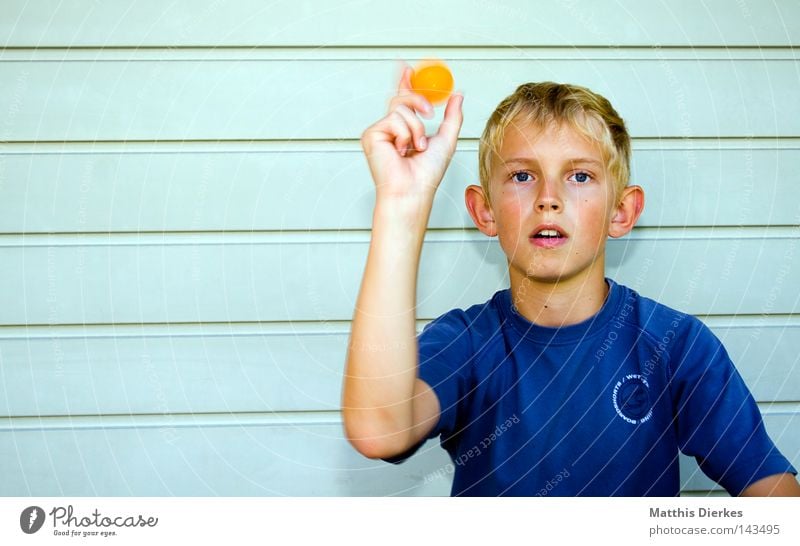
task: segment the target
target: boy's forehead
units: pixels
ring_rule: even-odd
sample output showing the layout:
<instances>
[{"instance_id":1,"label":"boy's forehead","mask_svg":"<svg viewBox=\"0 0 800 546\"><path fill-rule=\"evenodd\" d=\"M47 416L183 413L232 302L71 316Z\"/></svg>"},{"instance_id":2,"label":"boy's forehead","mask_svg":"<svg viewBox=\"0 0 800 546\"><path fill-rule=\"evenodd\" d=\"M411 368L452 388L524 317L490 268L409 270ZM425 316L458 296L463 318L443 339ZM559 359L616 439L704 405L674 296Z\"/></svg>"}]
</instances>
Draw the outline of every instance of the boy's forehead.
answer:
<instances>
[{"instance_id":1,"label":"boy's forehead","mask_svg":"<svg viewBox=\"0 0 800 546\"><path fill-rule=\"evenodd\" d=\"M549 156L556 154L567 157L579 158L592 158L602 162L603 156L600 140L592 139L567 122L558 123L552 122L543 125L534 123L512 122L504 130L500 147L494 153L503 162L509 162L521 158L535 159L545 154Z\"/></svg>"}]
</instances>

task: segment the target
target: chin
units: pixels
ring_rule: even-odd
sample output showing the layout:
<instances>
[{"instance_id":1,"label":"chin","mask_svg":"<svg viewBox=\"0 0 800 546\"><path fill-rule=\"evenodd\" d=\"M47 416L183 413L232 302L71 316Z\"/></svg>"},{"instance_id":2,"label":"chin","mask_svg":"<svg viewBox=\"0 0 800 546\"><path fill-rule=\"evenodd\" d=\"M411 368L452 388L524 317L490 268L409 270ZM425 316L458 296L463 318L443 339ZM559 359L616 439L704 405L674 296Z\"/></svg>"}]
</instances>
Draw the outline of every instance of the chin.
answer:
<instances>
[{"instance_id":1,"label":"chin","mask_svg":"<svg viewBox=\"0 0 800 546\"><path fill-rule=\"evenodd\" d=\"M556 284L560 282L564 282L570 278L562 275L547 275L543 274L541 275L529 275L528 278L532 281L545 284Z\"/></svg>"},{"instance_id":2,"label":"chin","mask_svg":"<svg viewBox=\"0 0 800 546\"><path fill-rule=\"evenodd\" d=\"M573 274L569 274L559 270L557 271L553 268L549 268L545 266L540 266L535 268L529 268L522 272L523 278L531 282L553 284L567 280L573 277Z\"/></svg>"}]
</instances>

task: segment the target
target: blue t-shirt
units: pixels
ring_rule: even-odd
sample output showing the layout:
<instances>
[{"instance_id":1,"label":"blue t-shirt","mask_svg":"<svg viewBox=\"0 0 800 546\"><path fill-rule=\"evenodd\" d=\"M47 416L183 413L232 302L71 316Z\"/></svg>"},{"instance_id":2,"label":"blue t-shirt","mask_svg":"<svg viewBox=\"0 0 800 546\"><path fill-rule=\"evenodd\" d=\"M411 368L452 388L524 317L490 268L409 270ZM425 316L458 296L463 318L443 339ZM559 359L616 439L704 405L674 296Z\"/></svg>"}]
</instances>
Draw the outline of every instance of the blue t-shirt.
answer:
<instances>
[{"instance_id":1,"label":"blue t-shirt","mask_svg":"<svg viewBox=\"0 0 800 546\"><path fill-rule=\"evenodd\" d=\"M438 436L455 464L452 495L673 496L680 494L678 451L696 457L702 470L734 496L756 480L774 474L796 471L768 437L755 402L719 340L696 318L669 308L607 279L610 291L599 313L579 324L556 328L536 326L517 312L509 289L498 292L485 304L451 311L427 325L419 337L419 376L436 392L441 408L440 419L428 437ZM418 449L420 445L388 461L399 463Z\"/></svg>"}]
</instances>

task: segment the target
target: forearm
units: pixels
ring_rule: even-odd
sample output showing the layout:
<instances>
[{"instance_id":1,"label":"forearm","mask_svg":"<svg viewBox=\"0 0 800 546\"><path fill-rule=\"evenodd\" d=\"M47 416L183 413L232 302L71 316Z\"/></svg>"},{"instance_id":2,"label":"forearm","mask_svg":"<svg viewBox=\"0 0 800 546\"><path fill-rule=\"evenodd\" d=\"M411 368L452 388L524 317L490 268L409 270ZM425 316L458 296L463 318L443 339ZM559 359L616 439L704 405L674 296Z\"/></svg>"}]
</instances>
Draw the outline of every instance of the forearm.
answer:
<instances>
[{"instance_id":1,"label":"forearm","mask_svg":"<svg viewBox=\"0 0 800 546\"><path fill-rule=\"evenodd\" d=\"M778 474L766 477L752 484L741 493L741 496L785 496L800 497L800 485L793 474L787 473L782 474Z\"/></svg>"},{"instance_id":2,"label":"forearm","mask_svg":"<svg viewBox=\"0 0 800 546\"><path fill-rule=\"evenodd\" d=\"M354 315L345 373L343 397L343 415L348 438L364 454L396 453L409 446L413 422L413 396L418 363L415 323L416 287L420 253L433 195L415 199L395 200L377 199L371 241L364 275Z\"/></svg>"}]
</instances>

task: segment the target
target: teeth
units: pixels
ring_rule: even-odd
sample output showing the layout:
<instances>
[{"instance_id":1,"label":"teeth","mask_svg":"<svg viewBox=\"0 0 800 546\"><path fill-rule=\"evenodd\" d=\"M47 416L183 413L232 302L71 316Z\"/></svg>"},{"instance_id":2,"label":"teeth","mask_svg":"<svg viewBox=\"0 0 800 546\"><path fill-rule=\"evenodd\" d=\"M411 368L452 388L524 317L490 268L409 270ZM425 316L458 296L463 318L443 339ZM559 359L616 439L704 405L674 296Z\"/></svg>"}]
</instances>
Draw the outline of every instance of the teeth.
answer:
<instances>
[{"instance_id":1,"label":"teeth","mask_svg":"<svg viewBox=\"0 0 800 546\"><path fill-rule=\"evenodd\" d=\"M559 233L555 230L551 229L544 229L546 230L542 230L536 235L540 236L549 237L558 237Z\"/></svg>"}]
</instances>

